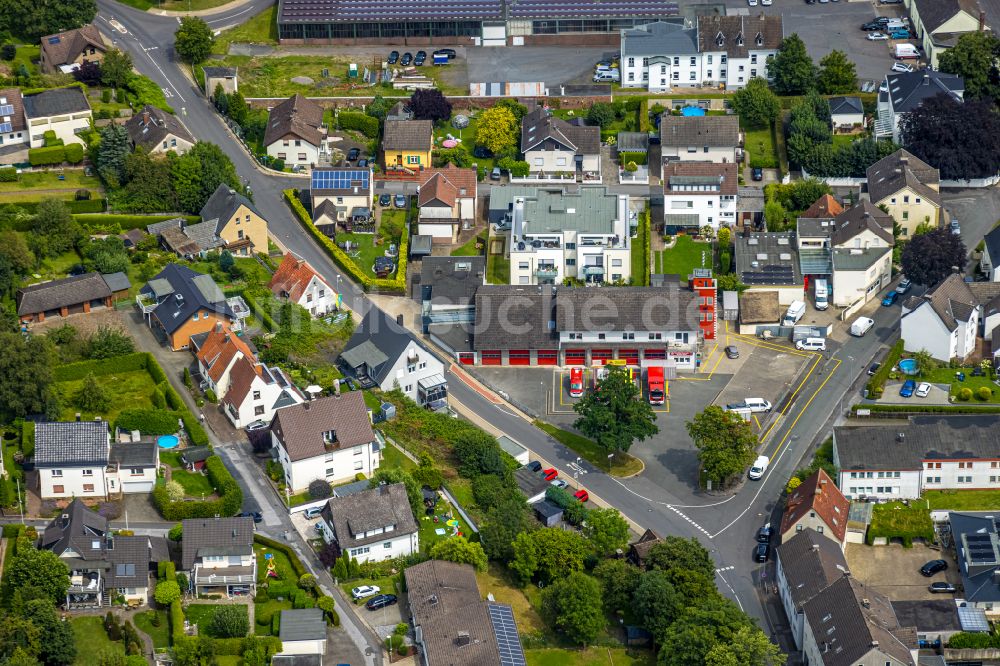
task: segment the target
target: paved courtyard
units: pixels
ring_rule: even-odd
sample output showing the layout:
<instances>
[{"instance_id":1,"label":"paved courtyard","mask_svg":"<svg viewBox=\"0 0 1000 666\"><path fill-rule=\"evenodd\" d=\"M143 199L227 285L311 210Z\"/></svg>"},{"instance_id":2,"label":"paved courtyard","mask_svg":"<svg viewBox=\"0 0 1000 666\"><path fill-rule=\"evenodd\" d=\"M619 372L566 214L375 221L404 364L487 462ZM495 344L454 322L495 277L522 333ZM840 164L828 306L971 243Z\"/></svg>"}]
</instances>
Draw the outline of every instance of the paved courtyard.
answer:
<instances>
[{"instance_id":1,"label":"paved courtyard","mask_svg":"<svg viewBox=\"0 0 1000 666\"><path fill-rule=\"evenodd\" d=\"M915 542L912 548L905 548L899 544L890 544L886 546L869 546L861 544L847 544L845 554L852 576L894 601L903 600L948 599L956 595L929 592L928 587L932 582L946 581L959 586L961 581L959 572L954 559L950 553ZM948 563L948 569L928 578L918 572L927 561L944 558Z\"/></svg>"}]
</instances>

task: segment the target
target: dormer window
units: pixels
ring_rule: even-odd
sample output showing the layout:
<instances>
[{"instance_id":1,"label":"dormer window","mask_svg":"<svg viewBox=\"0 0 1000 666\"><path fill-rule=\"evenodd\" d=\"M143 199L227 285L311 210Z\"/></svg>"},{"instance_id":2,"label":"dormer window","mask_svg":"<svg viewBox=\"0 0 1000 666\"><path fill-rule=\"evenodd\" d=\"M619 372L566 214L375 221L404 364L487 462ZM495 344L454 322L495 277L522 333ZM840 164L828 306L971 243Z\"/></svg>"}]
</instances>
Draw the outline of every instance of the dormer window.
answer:
<instances>
[{"instance_id":1,"label":"dormer window","mask_svg":"<svg viewBox=\"0 0 1000 666\"><path fill-rule=\"evenodd\" d=\"M717 35L715 41L716 45L720 47L724 45L725 41L725 37L723 33L720 31Z\"/></svg>"},{"instance_id":2,"label":"dormer window","mask_svg":"<svg viewBox=\"0 0 1000 666\"><path fill-rule=\"evenodd\" d=\"M335 430L331 430L323 432L323 438L324 442L331 443L337 441L336 432Z\"/></svg>"},{"instance_id":3,"label":"dormer window","mask_svg":"<svg viewBox=\"0 0 1000 666\"><path fill-rule=\"evenodd\" d=\"M744 38L741 32L737 36L736 41L738 46L743 46L744 44Z\"/></svg>"},{"instance_id":4,"label":"dormer window","mask_svg":"<svg viewBox=\"0 0 1000 666\"><path fill-rule=\"evenodd\" d=\"M755 43L757 47L762 47L764 42L764 41L763 37L761 33L757 33L755 40Z\"/></svg>"}]
</instances>

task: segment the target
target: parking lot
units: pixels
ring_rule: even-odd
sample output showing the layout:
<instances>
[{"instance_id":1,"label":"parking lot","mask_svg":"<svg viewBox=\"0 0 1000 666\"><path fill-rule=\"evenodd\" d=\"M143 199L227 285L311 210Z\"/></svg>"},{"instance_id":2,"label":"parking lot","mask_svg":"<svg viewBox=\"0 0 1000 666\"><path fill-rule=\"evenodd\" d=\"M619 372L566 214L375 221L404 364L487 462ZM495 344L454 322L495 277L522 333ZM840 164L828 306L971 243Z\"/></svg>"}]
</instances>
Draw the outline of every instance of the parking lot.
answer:
<instances>
[{"instance_id":1,"label":"parking lot","mask_svg":"<svg viewBox=\"0 0 1000 666\"><path fill-rule=\"evenodd\" d=\"M893 600L949 599L957 595L942 593L932 593L927 589L932 582L946 581L960 587L961 579L955 560L949 553L915 542L912 548L905 548L900 544L874 547L861 544L847 544L845 554L852 576ZM920 574L919 570L926 562L943 558L948 564L948 569L929 578Z\"/></svg>"}]
</instances>

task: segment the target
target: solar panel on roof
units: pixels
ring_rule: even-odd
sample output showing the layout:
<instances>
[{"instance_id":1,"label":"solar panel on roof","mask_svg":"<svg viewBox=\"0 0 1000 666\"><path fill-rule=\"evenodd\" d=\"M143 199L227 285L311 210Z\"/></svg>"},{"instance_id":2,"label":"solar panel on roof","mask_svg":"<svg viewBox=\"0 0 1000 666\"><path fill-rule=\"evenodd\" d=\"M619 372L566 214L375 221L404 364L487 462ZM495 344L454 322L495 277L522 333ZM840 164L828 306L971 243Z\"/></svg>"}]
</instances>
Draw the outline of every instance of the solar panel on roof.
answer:
<instances>
[{"instance_id":1,"label":"solar panel on roof","mask_svg":"<svg viewBox=\"0 0 1000 666\"><path fill-rule=\"evenodd\" d=\"M499 649L501 666L526 666L526 659L520 641L515 621L510 606L495 604L488 604L488 611Z\"/></svg>"},{"instance_id":2,"label":"solar panel on roof","mask_svg":"<svg viewBox=\"0 0 1000 666\"><path fill-rule=\"evenodd\" d=\"M0 133L9 132L12 130L12 123L6 122L8 123L0 123Z\"/></svg>"},{"instance_id":3,"label":"solar panel on roof","mask_svg":"<svg viewBox=\"0 0 1000 666\"><path fill-rule=\"evenodd\" d=\"M349 189L356 185L364 189L368 188L370 174L370 170L316 170L312 172L311 188L320 190L327 189Z\"/></svg>"},{"instance_id":4,"label":"solar panel on roof","mask_svg":"<svg viewBox=\"0 0 1000 666\"><path fill-rule=\"evenodd\" d=\"M8 104L0 105L0 116L6 116L13 115L14 111L13 105Z\"/></svg>"},{"instance_id":5,"label":"solar panel on roof","mask_svg":"<svg viewBox=\"0 0 1000 666\"><path fill-rule=\"evenodd\" d=\"M986 632L990 631L990 626L986 618L985 612L981 609L967 606L961 606L957 608L961 629L967 632Z\"/></svg>"}]
</instances>

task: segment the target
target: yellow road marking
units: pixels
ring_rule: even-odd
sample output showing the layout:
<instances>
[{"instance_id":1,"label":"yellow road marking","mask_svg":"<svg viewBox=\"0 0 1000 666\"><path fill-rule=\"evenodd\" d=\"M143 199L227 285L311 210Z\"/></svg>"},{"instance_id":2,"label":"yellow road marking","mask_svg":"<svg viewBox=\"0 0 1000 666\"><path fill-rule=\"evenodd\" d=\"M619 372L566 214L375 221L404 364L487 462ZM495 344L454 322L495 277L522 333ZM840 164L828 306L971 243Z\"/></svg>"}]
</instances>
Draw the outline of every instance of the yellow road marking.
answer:
<instances>
[{"instance_id":1,"label":"yellow road marking","mask_svg":"<svg viewBox=\"0 0 1000 666\"><path fill-rule=\"evenodd\" d=\"M821 358L817 352L812 366L796 388L788 397L785 407L779 414L779 418L768 428L767 432L761 436L760 441L764 441L769 436L771 432L778 423L781 417L785 416L792 404L794 398L803 387L806 382L811 376L817 367Z\"/></svg>"},{"instance_id":2,"label":"yellow road marking","mask_svg":"<svg viewBox=\"0 0 1000 666\"><path fill-rule=\"evenodd\" d=\"M825 386L838 369L842 361L835 358L836 364L824 380L809 398L789 427L785 435L779 443L773 454L769 456L772 460L776 458L789 439L791 433L798 421L810 405L816 396Z\"/></svg>"},{"instance_id":3,"label":"yellow road marking","mask_svg":"<svg viewBox=\"0 0 1000 666\"><path fill-rule=\"evenodd\" d=\"M762 427L756 414L752 414L752 416L757 425L758 430L762 430Z\"/></svg>"}]
</instances>

